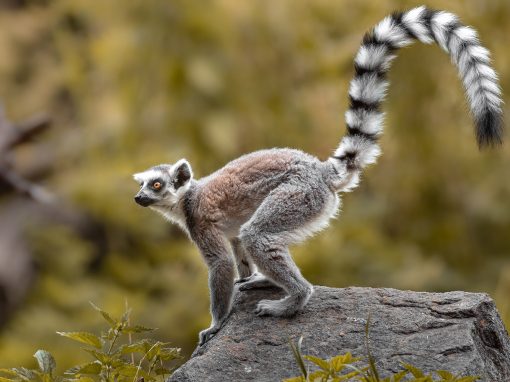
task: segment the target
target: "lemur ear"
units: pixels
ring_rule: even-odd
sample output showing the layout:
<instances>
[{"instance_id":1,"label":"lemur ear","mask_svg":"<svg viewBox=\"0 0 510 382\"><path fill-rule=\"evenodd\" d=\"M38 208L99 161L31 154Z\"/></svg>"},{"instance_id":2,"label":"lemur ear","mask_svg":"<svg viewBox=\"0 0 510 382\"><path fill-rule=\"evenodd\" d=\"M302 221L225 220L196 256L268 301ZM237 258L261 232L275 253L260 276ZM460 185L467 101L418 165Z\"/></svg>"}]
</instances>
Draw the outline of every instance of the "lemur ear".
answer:
<instances>
[{"instance_id":1,"label":"lemur ear","mask_svg":"<svg viewBox=\"0 0 510 382\"><path fill-rule=\"evenodd\" d=\"M193 176L192 170L189 162L184 159L180 159L174 166L173 171L173 183L176 190L188 183Z\"/></svg>"},{"instance_id":2,"label":"lemur ear","mask_svg":"<svg viewBox=\"0 0 510 382\"><path fill-rule=\"evenodd\" d=\"M137 174L133 174L133 178L137 183L141 183L143 182L142 173L135 173Z\"/></svg>"}]
</instances>

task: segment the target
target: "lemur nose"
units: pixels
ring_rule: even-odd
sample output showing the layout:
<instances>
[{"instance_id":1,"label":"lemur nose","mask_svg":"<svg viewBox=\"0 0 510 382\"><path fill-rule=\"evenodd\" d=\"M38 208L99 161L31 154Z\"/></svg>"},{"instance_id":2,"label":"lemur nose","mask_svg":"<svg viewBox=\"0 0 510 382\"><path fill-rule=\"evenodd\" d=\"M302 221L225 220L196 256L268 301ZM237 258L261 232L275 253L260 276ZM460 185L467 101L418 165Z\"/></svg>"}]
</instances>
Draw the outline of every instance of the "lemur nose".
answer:
<instances>
[{"instance_id":1,"label":"lemur nose","mask_svg":"<svg viewBox=\"0 0 510 382\"><path fill-rule=\"evenodd\" d=\"M150 205L155 201L146 195L142 194L137 194L134 198L135 202L140 205L144 207L146 207Z\"/></svg>"}]
</instances>

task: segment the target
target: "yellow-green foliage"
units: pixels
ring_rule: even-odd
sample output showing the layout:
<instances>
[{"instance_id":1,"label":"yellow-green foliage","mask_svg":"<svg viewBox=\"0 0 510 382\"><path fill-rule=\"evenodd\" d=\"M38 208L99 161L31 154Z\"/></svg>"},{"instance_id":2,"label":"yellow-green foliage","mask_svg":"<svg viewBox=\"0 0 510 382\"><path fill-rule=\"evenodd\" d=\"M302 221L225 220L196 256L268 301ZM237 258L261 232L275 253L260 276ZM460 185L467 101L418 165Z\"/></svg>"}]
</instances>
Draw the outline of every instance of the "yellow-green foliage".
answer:
<instances>
[{"instance_id":1,"label":"yellow-green foliage","mask_svg":"<svg viewBox=\"0 0 510 382\"><path fill-rule=\"evenodd\" d=\"M373 358L368 351L368 366L360 366L361 362L361 358L355 358L349 353L339 355L329 359L322 359L318 357L306 355L303 356L301 352L302 336L295 344L291 341L291 347L297 363L301 371L301 376L286 379L282 382L339 382L343 381L374 382L467 382L474 382L480 378L472 376L456 376L445 370L439 370L433 373L427 374L413 365L402 363L403 370L399 372L384 378L380 377ZM305 364L304 360L308 360L319 369L309 374L308 368Z\"/></svg>"},{"instance_id":2,"label":"yellow-green foliage","mask_svg":"<svg viewBox=\"0 0 510 382\"><path fill-rule=\"evenodd\" d=\"M207 274L199 254L180 231L131 201L138 188L130 175L159 162L173 162L184 156L190 161L197 176L204 176L243 153L272 146L292 146L327 159L343 134L348 84L353 74L352 61L365 30L392 11L422 4L423 0L55 0L0 1L0 97L11 120L18 121L39 111L47 111L54 120L51 130L33 144L16 152L15 163L21 170L50 165L42 184L97 222L105 233L105 251L99 258L93 242L82 237L67 226L26 222L38 272L31 294L0 334L0 368L21 364L37 367L31 356L36 344L52 352L63 370L85 360L85 355L54 334L55 330L97 332L101 323L88 309L89 300L120 316L126 299L136 308L136 319L158 328L161 341L174 340L188 356L197 342L197 332L209 325ZM466 110L462 88L448 57L437 46L416 45L402 51L389 75L391 84L385 109L388 118L381 144L384 154L377 165L367 170L360 188L345 196L341 215L323 234L292 250L303 273L311 282L336 287L359 285L437 291L459 289L492 293L509 324L510 264L510 184L509 179L510 143L501 149L478 152L472 132L472 122ZM492 54L505 96L510 90L510 2L506 0L426 0L428 6L450 10L475 27ZM6 3L25 4L8 9ZM0 203L9 203L8 195Z\"/></svg>"},{"instance_id":3,"label":"yellow-green foliage","mask_svg":"<svg viewBox=\"0 0 510 382\"><path fill-rule=\"evenodd\" d=\"M92 357L92 361L85 364L74 366L65 371L62 376L56 373L56 362L51 353L45 350L38 350L34 355L38 365L38 369L29 369L22 367L7 369L0 369L0 382L60 382L71 381L94 382L128 382L144 380L157 382L165 380L165 376L169 376L173 371L167 367L169 362L180 358L180 349L169 347L169 343L157 341L147 338L135 339L134 335L155 330L141 325L135 325L130 322L130 309L126 310L120 319L115 319L111 315L92 304L95 310L99 312L109 325L108 329L99 335L83 331L73 332L56 332L62 336L87 346L82 349Z\"/></svg>"}]
</instances>

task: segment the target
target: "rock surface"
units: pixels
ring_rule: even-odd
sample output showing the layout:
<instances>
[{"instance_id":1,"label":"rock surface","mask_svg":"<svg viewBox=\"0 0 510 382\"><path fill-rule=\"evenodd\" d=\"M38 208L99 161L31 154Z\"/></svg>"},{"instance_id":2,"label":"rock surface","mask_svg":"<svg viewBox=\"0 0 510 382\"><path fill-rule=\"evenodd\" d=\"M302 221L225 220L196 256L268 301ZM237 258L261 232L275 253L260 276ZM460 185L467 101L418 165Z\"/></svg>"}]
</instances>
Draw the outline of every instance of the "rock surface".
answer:
<instances>
[{"instance_id":1,"label":"rock surface","mask_svg":"<svg viewBox=\"0 0 510 382\"><path fill-rule=\"evenodd\" d=\"M315 292L305 309L295 317L287 319L255 316L253 312L257 301L264 298L276 299L283 296L283 292L275 287L236 293L233 312L226 324L216 336L203 346L196 349L191 359L179 368L168 381L280 381L284 378L300 375L288 342L289 338L295 340L303 336L302 350L304 354L327 358L350 351L355 356L365 356L365 326L370 312L370 347L379 369L383 375L401 370L400 361L410 363L427 371L445 369L459 375L476 375L486 382L510 382L510 340L492 299L486 294L460 292L432 293L402 291L390 289L356 288L336 289L316 286Z\"/></svg>"}]
</instances>

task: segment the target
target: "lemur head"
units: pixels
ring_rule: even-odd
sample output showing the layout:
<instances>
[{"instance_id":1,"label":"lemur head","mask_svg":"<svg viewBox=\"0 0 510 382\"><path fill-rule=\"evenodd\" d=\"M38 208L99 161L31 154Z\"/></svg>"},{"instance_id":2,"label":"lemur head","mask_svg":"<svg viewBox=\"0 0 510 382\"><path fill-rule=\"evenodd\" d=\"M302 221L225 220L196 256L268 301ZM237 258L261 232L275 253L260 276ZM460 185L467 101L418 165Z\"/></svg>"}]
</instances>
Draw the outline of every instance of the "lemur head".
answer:
<instances>
[{"instance_id":1,"label":"lemur head","mask_svg":"<svg viewBox=\"0 0 510 382\"><path fill-rule=\"evenodd\" d=\"M153 167L141 173L134 174L133 178L140 184L141 188L134 198L135 202L144 207L150 207L156 209L164 209L173 208L179 201L188 189L193 175L191 166L184 158L173 164L164 164Z\"/></svg>"}]
</instances>

